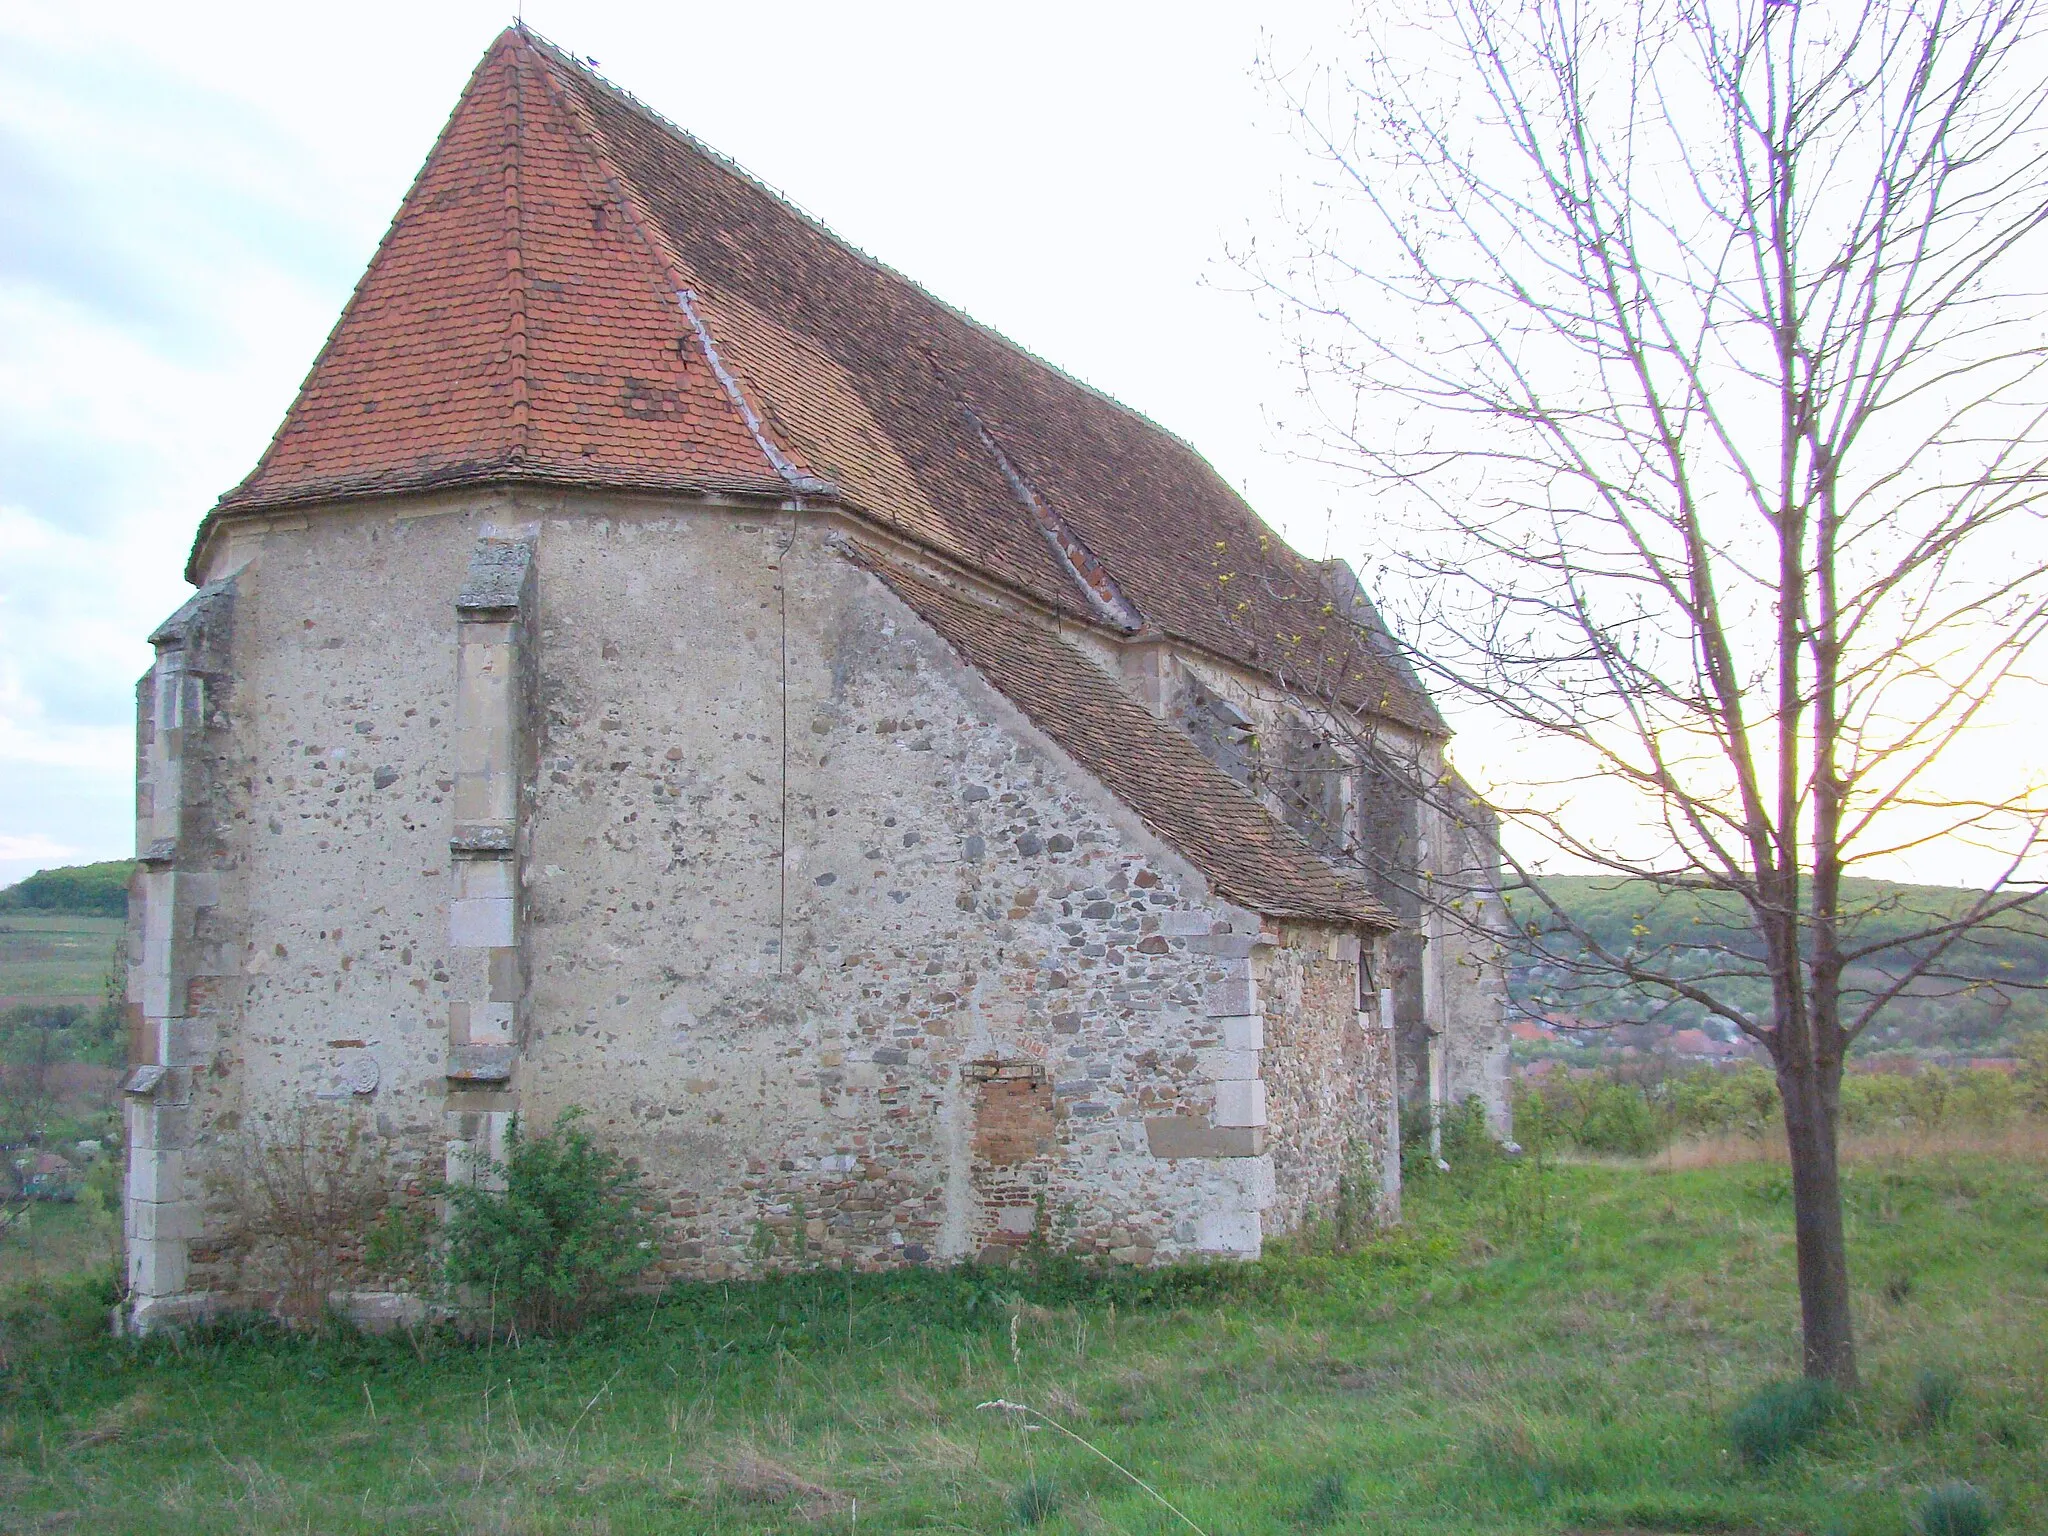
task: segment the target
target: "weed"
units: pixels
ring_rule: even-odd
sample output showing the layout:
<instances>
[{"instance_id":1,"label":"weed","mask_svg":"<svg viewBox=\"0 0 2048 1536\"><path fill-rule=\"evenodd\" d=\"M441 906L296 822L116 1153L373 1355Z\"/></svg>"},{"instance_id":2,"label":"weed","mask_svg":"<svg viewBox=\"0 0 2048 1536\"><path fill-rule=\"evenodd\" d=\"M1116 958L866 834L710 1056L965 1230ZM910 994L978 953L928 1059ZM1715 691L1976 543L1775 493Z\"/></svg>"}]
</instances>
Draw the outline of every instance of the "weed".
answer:
<instances>
[{"instance_id":1,"label":"weed","mask_svg":"<svg viewBox=\"0 0 2048 1536\"><path fill-rule=\"evenodd\" d=\"M1883 1288L1883 1294L1887 1303L1894 1307L1902 1306L1912 1297L1915 1287L1913 1276L1903 1272L1897 1272L1886 1279Z\"/></svg>"},{"instance_id":2,"label":"weed","mask_svg":"<svg viewBox=\"0 0 2048 1536\"><path fill-rule=\"evenodd\" d=\"M1308 1528L1317 1528L1331 1523L1345 1511L1350 1503L1349 1489L1344 1474L1333 1471L1316 1479L1295 1515L1296 1523Z\"/></svg>"},{"instance_id":3,"label":"weed","mask_svg":"<svg viewBox=\"0 0 2048 1536\"><path fill-rule=\"evenodd\" d=\"M1032 1473L1011 1496L1010 1505L1012 1516L1018 1525L1028 1528L1038 1526L1051 1517L1058 1509L1059 1501L1056 1487L1048 1480Z\"/></svg>"},{"instance_id":4,"label":"weed","mask_svg":"<svg viewBox=\"0 0 2048 1536\"><path fill-rule=\"evenodd\" d=\"M1772 1464L1813 1439L1840 1410L1844 1398L1834 1383L1806 1376L1794 1380L1770 1384L1756 1392L1733 1412L1727 1426L1730 1440L1743 1462L1758 1467Z\"/></svg>"},{"instance_id":5,"label":"weed","mask_svg":"<svg viewBox=\"0 0 2048 1536\"><path fill-rule=\"evenodd\" d=\"M67 1441L67 1449L74 1451L119 1440L138 1424L154 1413L156 1406L154 1396L144 1388L122 1400L108 1406L93 1416L92 1420L72 1434Z\"/></svg>"},{"instance_id":6,"label":"weed","mask_svg":"<svg viewBox=\"0 0 2048 1536\"><path fill-rule=\"evenodd\" d=\"M248 1273L269 1277L277 1312L297 1328L325 1324L331 1293L389 1201L393 1182L379 1143L360 1115L345 1108L301 1105L240 1132L207 1179L208 1193L230 1211L240 1241L251 1249Z\"/></svg>"},{"instance_id":7,"label":"weed","mask_svg":"<svg viewBox=\"0 0 2048 1536\"><path fill-rule=\"evenodd\" d=\"M1957 1373L1946 1366L1922 1367L1916 1375L1911 1392L1910 1416L1914 1427L1923 1431L1933 1430L1947 1423L1953 1416L1962 1396L1962 1382Z\"/></svg>"},{"instance_id":8,"label":"weed","mask_svg":"<svg viewBox=\"0 0 2048 1536\"><path fill-rule=\"evenodd\" d=\"M1950 1482L1931 1489L1923 1499L1917 1517L1918 1529L1926 1536L1987 1536L1995 1524L1989 1502L1980 1490L1966 1482Z\"/></svg>"},{"instance_id":9,"label":"weed","mask_svg":"<svg viewBox=\"0 0 2048 1536\"><path fill-rule=\"evenodd\" d=\"M2001 1413L1994 1421L1989 1432L1992 1441L2002 1449L2012 1451L2029 1449L2035 1441L2024 1422Z\"/></svg>"}]
</instances>

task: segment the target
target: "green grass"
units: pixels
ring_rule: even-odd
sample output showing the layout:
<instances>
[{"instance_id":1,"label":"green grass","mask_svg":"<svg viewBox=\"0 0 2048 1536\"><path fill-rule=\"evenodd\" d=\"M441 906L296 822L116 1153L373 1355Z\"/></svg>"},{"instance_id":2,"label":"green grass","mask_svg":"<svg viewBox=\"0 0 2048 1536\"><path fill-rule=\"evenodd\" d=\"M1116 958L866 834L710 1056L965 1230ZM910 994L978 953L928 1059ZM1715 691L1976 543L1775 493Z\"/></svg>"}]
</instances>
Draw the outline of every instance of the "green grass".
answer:
<instances>
[{"instance_id":1,"label":"green grass","mask_svg":"<svg viewBox=\"0 0 2048 1536\"><path fill-rule=\"evenodd\" d=\"M443 1340L297 1339L234 1325L140 1347L22 1326L0 1396L0 1529L114 1532L579 1533L929 1530L1160 1533L1190 1529L1119 1469L1127 1469L1211 1536L1302 1532L1764 1531L1902 1536L1936 1487L1970 1483L2011 1533L2048 1528L2048 1169L2028 1161L1952 1157L1859 1164L1846 1175L1866 1384L1807 1445L1760 1469L1729 1451L1728 1416L1759 1387L1797 1371L1788 1189L1783 1169L1759 1163L1677 1171L1580 1166L1550 1172L1494 1166L1410 1186L1408 1227L1356 1255L1282 1255L1255 1266L1137 1275L816 1272L758 1284L683 1288L639 1303L568 1342L487 1348ZM1939 1424L1913 1411L1920 1371L1952 1371L1960 1387ZM1090 1445L984 1405L999 1398L1040 1409ZM54 1310L89 1322L100 1298L74 1293Z\"/></svg>"},{"instance_id":2,"label":"green grass","mask_svg":"<svg viewBox=\"0 0 2048 1536\"><path fill-rule=\"evenodd\" d=\"M116 944L125 926L125 918L106 916L72 916L27 912L0 913L0 997L65 998L96 1005L103 995Z\"/></svg>"},{"instance_id":3,"label":"green grass","mask_svg":"<svg viewBox=\"0 0 2048 1536\"><path fill-rule=\"evenodd\" d=\"M94 1200L84 1199L71 1202L31 1202L0 1239L0 1295L39 1281L56 1280L112 1266L118 1256L120 1236L118 1210L102 1211Z\"/></svg>"}]
</instances>

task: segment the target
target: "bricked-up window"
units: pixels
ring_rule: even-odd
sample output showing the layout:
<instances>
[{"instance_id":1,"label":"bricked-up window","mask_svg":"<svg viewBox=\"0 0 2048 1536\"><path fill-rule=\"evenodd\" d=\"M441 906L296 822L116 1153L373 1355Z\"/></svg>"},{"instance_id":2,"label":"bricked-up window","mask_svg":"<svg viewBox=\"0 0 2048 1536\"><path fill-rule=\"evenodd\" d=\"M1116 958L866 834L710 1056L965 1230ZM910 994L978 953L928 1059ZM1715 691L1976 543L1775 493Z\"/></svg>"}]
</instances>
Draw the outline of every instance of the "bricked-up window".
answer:
<instances>
[{"instance_id":1,"label":"bricked-up window","mask_svg":"<svg viewBox=\"0 0 2048 1536\"><path fill-rule=\"evenodd\" d=\"M962 1074L975 1086L973 1160L991 1167L1011 1167L1051 1153L1054 1145L1055 1131L1052 1087L1041 1064L1021 1062L985 1061L968 1063Z\"/></svg>"}]
</instances>

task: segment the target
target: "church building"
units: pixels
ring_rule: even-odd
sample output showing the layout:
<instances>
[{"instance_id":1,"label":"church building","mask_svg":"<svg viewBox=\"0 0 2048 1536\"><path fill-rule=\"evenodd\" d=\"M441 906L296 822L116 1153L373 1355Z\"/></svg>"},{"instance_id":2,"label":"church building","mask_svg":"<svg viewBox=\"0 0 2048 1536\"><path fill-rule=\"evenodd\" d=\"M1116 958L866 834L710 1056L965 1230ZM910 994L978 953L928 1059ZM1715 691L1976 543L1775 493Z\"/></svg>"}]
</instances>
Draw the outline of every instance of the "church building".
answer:
<instances>
[{"instance_id":1,"label":"church building","mask_svg":"<svg viewBox=\"0 0 2048 1536\"><path fill-rule=\"evenodd\" d=\"M931 297L547 42L515 26L489 47L260 463L202 519L186 572L197 591L160 629L138 700L138 872L131 897L126 1231L132 1319L142 1327L262 1296L221 1172L308 1115L357 1128L405 1191L486 1174L512 1120L544 1126L566 1107L642 1169L661 1232L657 1278L735 1277L801 1262L864 1266L1000 1260L1035 1244L1128 1264L1244 1256L1353 1200L1383 1220L1398 1215L1401 1113L1476 1096L1505 1136L1503 972L1479 913L1494 863L1487 824L1447 809L1446 728L1345 566L1293 553L1186 443Z\"/></svg>"}]
</instances>

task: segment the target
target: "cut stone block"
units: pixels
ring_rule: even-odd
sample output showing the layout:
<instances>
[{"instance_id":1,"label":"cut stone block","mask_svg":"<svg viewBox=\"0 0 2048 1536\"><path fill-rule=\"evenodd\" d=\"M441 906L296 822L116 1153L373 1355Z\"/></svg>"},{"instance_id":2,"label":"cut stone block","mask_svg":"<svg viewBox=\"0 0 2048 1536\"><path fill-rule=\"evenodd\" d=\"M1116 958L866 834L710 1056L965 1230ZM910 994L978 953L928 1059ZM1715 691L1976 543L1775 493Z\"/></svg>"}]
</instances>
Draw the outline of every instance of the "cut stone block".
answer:
<instances>
[{"instance_id":1,"label":"cut stone block","mask_svg":"<svg viewBox=\"0 0 2048 1536\"><path fill-rule=\"evenodd\" d=\"M1198 1219L1196 1247L1203 1252L1222 1255L1255 1258L1261 1253L1262 1241L1259 1218L1255 1212L1233 1211L1204 1212Z\"/></svg>"},{"instance_id":2,"label":"cut stone block","mask_svg":"<svg viewBox=\"0 0 2048 1536\"><path fill-rule=\"evenodd\" d=\"M449 1080L472 1084L509 1082L512 1074L513 1052L509 1045L469 1043L450 1046L446 1075Z\"/></svg>"},{"instance_id":3,"label":"cut stone block","mask_svg":"<svg viewBox=\"0 0 2048 1536\"><path fill-rule=\"evenodd\" d=\"M1228 1049L1238 1051L1259 1051L1265 1048L1263 1015L1224 1017L1216 1021L1221 1026L1223 1045Z\"/></svg>"},{"instance_id":4,"label":"cut stone block","mask_svg":"<svg viewBox=\"0 0 2048 1536\"><path fill-rule=\"evenodd\" d=\"M185 1290L189 1274L188 1246L182 1241L158 1240L139 1241L131 1239L128 1245L128 1279L131 1292L150 1297L173 1296Z\"/></svg>"},{"instance_id":5,"label":"cut stone block","mask_svg":"<svg viewBox=\"0 0 2048 1536\"><path fill-rule=\"evenodd\" d=\"M478 540L473 546L464 582L456 601L457 612L467 622L516 614L529 603L534 545L531 539L485 539Z\"/></svg>"},{"instance_id":6,"label":"cut stone block","mask_svg":"<svg viewBox=\"0 0 2048 1536\"><path fill-rule=\"evenodd\" d=\"M1192 952L1232 959L1244 959L1250 956L1257 943L1256 936L1236 933L1216 934L1206 933L1188 938L1188 947Z\"/></svg>"},{"instance_id":7,"label":"cut stone block","mask_svg":"<svg viewBox=\"0 0 2048 1536\"><path fill-rule=\"evenodd\" d=\"M129 1229L134 1241L146 1244L188 1240L200 1234L199 1212L193 1203L180 1200L168 1202L138 1201L131 1205Z\"/></svg>"},{"instance_id":8,"label":"cut stone block","mask_svg":"<svg viewBox=\"0 0 2048 1536\"><path fill-rule=\"evenodd\" d=\"M1267 1125L1265 1084L1257 1080L1218 1082L1216 1092L1215 1121L1218 1126L1260 1127Z\"/></svg>"},{"instance_id":9,"label":"cut stone block","mask_svg":"<svg viewBox=\"0 0 2048 1536\"><path fill-rule=\"evenodd\" d=\"M509 1003L472 1002L467 1005L467 1043L474 1045L509 1045L515 1040L515 1006ZM451 1004L451 1014L457 1005Z\"/></svg>"},{"instance_id":10,"label":"cut stone block","mask_svg":"<svg viewBox=\"0 0 2048 1536\"><path fill-rule=\"evenodd\" d=\"M456 947L479 948L510 947L515 943L514 901L509 897L491 897L479 899L454 899L450 905L450 944Z\"/></svg>"},{"instance_id":11,"label":"cut stone block","mask_svg":"<svg viewBox=\"0 0 2048 1536\"><path fill-rule=\"evenodd\" d=\"M175 1150L185 1148L188 1125L188 1114L183 1108L169 1108L131 1099L129 1103L128 1126L128 1144L131 1150Z\"/></svg>"},{"instance_id":12,"label":"cut stone block","mask_svg":"<svg viewBox=\"0 0 2048 1536\"><path fill-rule=\"evenodd\" d=\"M1260 1074L1260 1052L1256 1050L1234 1050L1226 1047L1200 1050L1196 1053L1199 1070L1208 1078L1218 1081L1234 1081L1256 1079Z\"/></svg>"},{"instance_id":13,"label":"cut stone block","mask_svg":"<svg viewBox=\"0 0 2048 1536\"><path fill-rule=\"evenodd\" d=\"M1145 1124L1149 1151L1156 1158L1238 1158L1259 1156L1264 1150L1264 1127L1218 1127L1193 1117L1164 1117L1147 1120Z\"/></svg>"},{"instance_id":14,"label":"cut stone block","mask_svg":"<svg viewBox=\"0 0 2048 1536\"><path fill-rule=\"evenodd\" d=\"M512 861L504 858L456 859L454 867L457 900L480 900L512 897L514 893L514 871Z\"/></svg>"},{"instance_id":15,"label":"cut stone block","mask_svg":"<svg viewBox=\"0 0 2048 1536\"><path fill-rule=\"evenodd\" d=\"M1206 1014L1211 1017L1242 1016L1259 1013L1258 985L1250 976L1244 976L1211 983L1205 990L1204 1004Z\"/></svg>"},{"instance_id":16,"label":"cut stone block","mask_svg":"<svg viewBox=\"0 0 2048 1536\"><path fill-rule=\"evenodd\" d=\"M131 1154L127 1171L126 1190L129 1201L159 1203L182 1198L186 1156L183 1152L136 1149Z\"/></svg>"}]
</instances>

